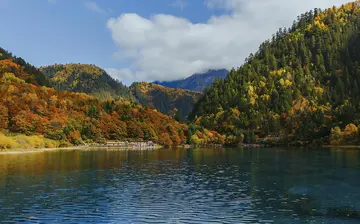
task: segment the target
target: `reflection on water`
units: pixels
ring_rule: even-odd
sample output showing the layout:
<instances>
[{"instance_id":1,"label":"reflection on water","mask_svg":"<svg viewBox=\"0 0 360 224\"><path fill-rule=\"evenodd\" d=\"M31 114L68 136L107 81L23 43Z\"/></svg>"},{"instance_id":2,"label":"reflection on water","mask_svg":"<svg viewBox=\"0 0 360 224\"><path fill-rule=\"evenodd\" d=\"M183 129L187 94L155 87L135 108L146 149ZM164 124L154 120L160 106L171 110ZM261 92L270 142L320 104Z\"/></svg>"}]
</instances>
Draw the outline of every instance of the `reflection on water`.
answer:
<instances>
[{"instance_id":1,"label":"reflection on water","mask_svg":"<svg viewBox=\"0 0 360 224\"><path fill-rule=\"evenodd\" d=\"M112 150L70 151L56 151L40 153L0 155L0 222L25 222L78 223L84 222L141 223L310 223L360 223L360 154L358 150L301 150L279 149L200 149L191 150L177 149L171 150L137 151Z\"/></svg>"}]
</instances>

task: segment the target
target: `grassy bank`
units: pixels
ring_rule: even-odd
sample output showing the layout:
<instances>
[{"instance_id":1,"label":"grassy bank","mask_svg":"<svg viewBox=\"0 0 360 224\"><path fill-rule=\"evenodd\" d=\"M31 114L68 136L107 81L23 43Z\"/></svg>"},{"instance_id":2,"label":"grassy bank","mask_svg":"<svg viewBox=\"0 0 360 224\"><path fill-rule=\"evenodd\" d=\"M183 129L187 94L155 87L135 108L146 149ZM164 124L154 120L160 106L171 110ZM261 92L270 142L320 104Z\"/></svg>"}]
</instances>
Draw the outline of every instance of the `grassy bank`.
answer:
<instances>
[{"instance_id":1,"label":"grassy bank","mask_svg":"<svg viewBox=\"0 0 360 224\"><path fill-rule=\"evenodd\" d=\"M59 141L57 141L45 138L44 136L38 135L29 136L20 134L18 135L7 135L3 133L0 132L0 149L5 150L9 150L20 149L24 150L31 149L52 148L64 147L69 146Z\"/></svg>"},{"instance_id":2,"label":"grassy bank","mask_svg":"<svg viewBox=\"0 0 360 224\"><path fill-rule=\"evenodd\" d=\"M48 139L41 135L35 135L29 136L21 134L12 134L4 133L0 132L0 154L7 153L13 153L36 152L40 152L53 150L64 149L73 149L71 150L78 149L107 149L105 150L114 149L133 149L133 146L125 147L112 147L96 146L92 146L87 144L78 146L72 146L69 142L63 141L59 141ZM156 149L164 147L157 144L155 148Z\"/></svg>"}]
</instances>

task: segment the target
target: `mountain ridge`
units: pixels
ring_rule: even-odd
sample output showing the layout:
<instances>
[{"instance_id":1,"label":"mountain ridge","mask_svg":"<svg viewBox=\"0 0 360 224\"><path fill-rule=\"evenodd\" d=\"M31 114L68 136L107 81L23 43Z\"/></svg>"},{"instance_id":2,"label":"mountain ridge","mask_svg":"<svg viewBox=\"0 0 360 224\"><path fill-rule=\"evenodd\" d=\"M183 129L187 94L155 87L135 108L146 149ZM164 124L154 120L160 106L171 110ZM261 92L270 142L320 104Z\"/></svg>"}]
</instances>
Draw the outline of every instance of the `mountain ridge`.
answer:
<instances>
[{"instance_id":1,"label":"mountain ridge","mask_svg":"<svg viewBox=\"0 0 360 224\"><path fill-rule=\"evenodd\" d=\"M192 110L196 102L200 97L201 93L195 91L178 88L170 88L155 84L144 82L135 83L128 87L114 79L101 68L90 64L71 63L69 64L58 64L39 67L40 71L49 79L50 86L62 91L64 90L72 92L86 93L94 96L101 100L125 100L136 102L145 107L150 107L179 120L183 122L187 120L187 117Z\"/></svg>"},{"instance_id":2,"label":"mountain ridge","mask_svg":"<svg viewBox=\"0 0 360 224\"><path fill-rule=\"evenodd\" d=\"M70 63L68 64L57 64L53 65L43 66L39 68L40 70L49 80L50 85L58 90L65 90L73 92L81 92L97 96L100 99L107 99L120 98L131 99L131 95L129 89L124 85L120 82L111 77L105 70L97 66L90 64Z\"/></svg>"}]
</instances>

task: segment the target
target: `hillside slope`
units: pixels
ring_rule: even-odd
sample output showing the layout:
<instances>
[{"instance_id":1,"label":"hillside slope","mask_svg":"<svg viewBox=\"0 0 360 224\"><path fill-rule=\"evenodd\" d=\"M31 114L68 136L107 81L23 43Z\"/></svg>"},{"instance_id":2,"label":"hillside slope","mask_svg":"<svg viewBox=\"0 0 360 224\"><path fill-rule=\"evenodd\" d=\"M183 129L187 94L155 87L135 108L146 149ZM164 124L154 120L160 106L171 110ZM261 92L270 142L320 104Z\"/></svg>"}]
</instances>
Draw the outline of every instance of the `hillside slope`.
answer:
<instances>
[{"instance_id":1,"label":"hillside slope","mask_svg":"<svg viewBox=\"0 0 360 224\"><path fill-rule=\"evenodd\" d=\"M33 66L28 63L23 59L22 58L13 56L11 53L2 48L0 48L0 74L2 74L6 72L11 72L16 73L18 77L22 79L28 83L40 85L44 85L48 86L49 85L49 81L48 79L40 70Z\"/></svg>"},{"instance_id":2,"label":"hillside slope","mask_svg":"<svg viewBox=\"0 0 360 224\"><path fill-rule=\"evenodd\" d=\"M181 89L167 88L160 85L144 82L139 83L134 83L130 88L133 95L139 103L144 106L148 106L156 109L162 113L169 115L180 121L186 121L189 114L192 110L197 100L200 98L201 94L200 92L185 90Z\"/></svg>"},{"instance_id":3,"label":"hillside slope","mask_svg":"<svg viewBox=\"0 0 360 224\"><path fill-rule=\"evenodd\" d=\"M163 145L176 145L185 143L186 139L187 126L177 122L168 116L162 114L151 109L147 109L132 103L124 103L112 100L101 101L94 97L83 93L74 93L66 91L56 91L55 89L26 82L23 78L28 78L33 76L25 72L26 68L15 62L15 59L10 56L0 61L1 66L0 75L0 131L9 134L42 135L49 139L56 140L66 143L79 144L86 142L101 142L107 140L140 139L147 140L152 140ZM5 145L0 144L0 147L8 147Z\"/></svg>"},{"instance_id":4,"label":"hillside slope","mask_svg":"<svg viewBox=\"0 0 360 224\"><path fill-rule=\"evenodd\" d=\"M161 82L157 81L153 83L157 84L171 88L178 88L196 91L202 92L205 88L209 86L218 78L222 79L226 77L228 71L224 69L220 69L222 70L211 70L205 73L201 74L195 74L185 79L181 80L172 81L166 82Z\"/></svg>"},{"instance_id":5,"label":"hillside slope","mask_svg":"<svg viewBox=\"0 0 360 224\"><path fill-rule=\"evenodd\" d=\"M279 29L272 39L263 43L255 54L248 57L245 64L236 70L231 71L225 80L217 80L197 104L191 116L197 123L230 136L240 136L237 141L253 142L257 141L256 135L265 141L301 144L317 143L322 144L353 144L359 142L358 133L358 126L360 122L360 28L360 10L358 1L338 8L333 7L324 11L318 9L302 14L290 29Z\"/></svg>"},{"instance_id":6,"label":"hillside slope","mask_svg":"<svg viewBox=\"0 0 360 224\"><path fill-rule=\"evenodd\" d=\"M100 99L117 99L120 97L127 99L131 98L130 90L120 82L115 80L102 69L94 65L84 64L55 64L57 65L44 66L40 68L41 72L50 80L50 85L58 90L65 90L73 92L78 92L87 93L95 96Z\"/></svg>"}]
</instances>

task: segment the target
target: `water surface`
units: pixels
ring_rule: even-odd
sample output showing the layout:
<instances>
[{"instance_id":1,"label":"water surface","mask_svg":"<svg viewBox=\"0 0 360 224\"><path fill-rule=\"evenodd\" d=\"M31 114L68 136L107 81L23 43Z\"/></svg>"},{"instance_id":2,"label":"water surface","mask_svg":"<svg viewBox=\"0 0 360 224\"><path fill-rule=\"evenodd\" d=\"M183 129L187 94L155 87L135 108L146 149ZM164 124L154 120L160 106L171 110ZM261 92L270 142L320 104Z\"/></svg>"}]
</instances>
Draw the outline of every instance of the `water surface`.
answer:
<instances>
[{"instance_id":1,"label":"water surface","mask_svg":"<svg viewBox=\"0 0 360 224\"><path fill-rule=\"evenodd\" d=\"M308 150L292 149L180 149L171 150L162 149L150 151L99 150L83 151L56 151L26 154L14 154L0 155L0 222L57 223L239 223L360 223L360 154L358 150L345 149Z\"/></svg>"}]
</instances>

